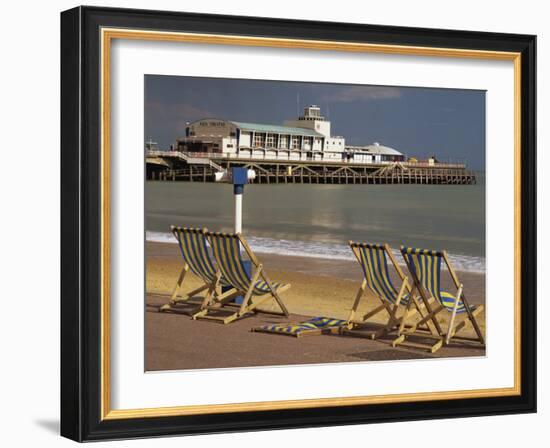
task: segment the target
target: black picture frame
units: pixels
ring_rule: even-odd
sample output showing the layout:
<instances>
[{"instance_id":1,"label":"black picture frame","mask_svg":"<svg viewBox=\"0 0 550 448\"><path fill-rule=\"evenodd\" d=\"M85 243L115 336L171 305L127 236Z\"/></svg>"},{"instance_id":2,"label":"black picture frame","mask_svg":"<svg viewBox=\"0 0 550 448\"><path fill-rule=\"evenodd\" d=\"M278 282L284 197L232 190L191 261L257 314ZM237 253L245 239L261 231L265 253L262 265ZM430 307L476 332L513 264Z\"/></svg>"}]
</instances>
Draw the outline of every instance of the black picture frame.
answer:
<instances>
[{"instance_id":1,"label":"black picture frame","mask_svg":"<svg viewBox=\"0 0 550 448\"><path fill-rule=\"evenodd\" d=\"M78 7L61 13L61 347L61 435L79 441L306 427L536 412L536 92L536 36L526 35L291 20L91 7ZM101 200L100 105L101 94L100 31L103 27L330 41L366 43L521 53L521 167L520 171L521 203L521 351L520 356L521 394L512 396L313 408L138 418L101 419L101 250L100 245L102 204Z\"/></svg>"}]
</instances>

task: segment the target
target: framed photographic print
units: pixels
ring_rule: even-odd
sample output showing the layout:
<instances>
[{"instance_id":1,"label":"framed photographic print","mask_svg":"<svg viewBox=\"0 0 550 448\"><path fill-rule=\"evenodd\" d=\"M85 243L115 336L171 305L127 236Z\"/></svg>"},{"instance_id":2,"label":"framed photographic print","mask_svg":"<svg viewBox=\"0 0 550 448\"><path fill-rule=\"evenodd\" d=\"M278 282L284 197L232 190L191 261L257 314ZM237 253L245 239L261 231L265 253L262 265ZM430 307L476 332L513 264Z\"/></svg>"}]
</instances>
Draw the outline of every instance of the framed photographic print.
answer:
<instances>
[{"instance_id":1,"label":"framed photographic print","mask_svg":"<svg viewBox=\"0 0 550 448\"><path fill-rule=\"evenodd\" d=\"M536 408L535 36L86 7L78 7L61 14L62 304L61 433L77 441L534 412Z\"/></svg>"}]
</instances>

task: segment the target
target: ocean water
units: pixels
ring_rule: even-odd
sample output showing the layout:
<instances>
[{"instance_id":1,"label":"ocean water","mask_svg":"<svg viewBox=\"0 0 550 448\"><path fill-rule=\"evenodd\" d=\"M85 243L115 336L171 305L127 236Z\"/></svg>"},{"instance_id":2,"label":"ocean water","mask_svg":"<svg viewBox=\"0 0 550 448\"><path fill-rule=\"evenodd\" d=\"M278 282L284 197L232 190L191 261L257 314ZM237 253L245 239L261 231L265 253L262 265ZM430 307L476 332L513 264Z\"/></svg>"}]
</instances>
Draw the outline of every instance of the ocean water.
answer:
<instances>
[{"instance_id":1,"label":"ocean water","mask_svg":"<svg viewBox=\"0 0 550 448\"><path fill-rule=\"evenodd\" d=\"M353 255L347 244L347 240L388 243L395 250L403 245L448 251L455 268L464 271L485 272L485 188L482 175L478 184L461 186L427 185L246 185L243 206L243 233L256 252L347 260L353 260ZM176 243L169 231L170 225L206 227L215 231L232 231L234 201L231 184L169 182L147 182L145 192L147 240Z\"/></svg>"}]
</instances>

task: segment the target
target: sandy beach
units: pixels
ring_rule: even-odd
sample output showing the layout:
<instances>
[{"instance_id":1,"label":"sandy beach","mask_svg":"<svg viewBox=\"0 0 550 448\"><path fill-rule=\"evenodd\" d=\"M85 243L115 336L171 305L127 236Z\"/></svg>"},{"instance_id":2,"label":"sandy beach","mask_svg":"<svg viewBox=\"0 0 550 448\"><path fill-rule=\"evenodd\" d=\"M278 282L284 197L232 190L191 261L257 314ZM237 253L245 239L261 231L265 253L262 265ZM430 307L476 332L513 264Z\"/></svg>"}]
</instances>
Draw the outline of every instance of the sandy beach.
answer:
<instances>
[{"instance_id":1,"label":"sandy beach","mask_svg":"<svg viewBox=\"0 0 550 448\"><path fill-rule=\"evenodd\" d=\"M291 284L291 288L281 296L292 315L290 319L260 314L226 325L203 321L194 321L184 314L158 312L158 308L167 302L181 267L181 260L177 244L147 242L146 245L146 356L146 370L162 370L253 366L258 365L274 365L395 359L419 359L428 357L483 356L486 350L474 345L458 343L443 348L435 354L409 348L391 348L390 339L371 340L346 336L320 336L298 339L286 336L254 333L250 332L251 327L268 323L305 320L308 316L324 316L346 319L363 276L357 262L267 254L258 254L271 279ZM485 275L469 272L457 272L471 304L485 303ZM358 311L365 312L380 304L374 297L368 296ZM199 279L189 274L183 291L191 290L203 284ZM373 319L373 325L382 324L388 317L381 313ZM445 271L443 287L452 292L450 278ZM477 318L485 333L485 312ZM474 336L471 326L467 326L464 335ZM267 309L276 309L276 306L267 305Z\"/></svg>"}]
</instances>

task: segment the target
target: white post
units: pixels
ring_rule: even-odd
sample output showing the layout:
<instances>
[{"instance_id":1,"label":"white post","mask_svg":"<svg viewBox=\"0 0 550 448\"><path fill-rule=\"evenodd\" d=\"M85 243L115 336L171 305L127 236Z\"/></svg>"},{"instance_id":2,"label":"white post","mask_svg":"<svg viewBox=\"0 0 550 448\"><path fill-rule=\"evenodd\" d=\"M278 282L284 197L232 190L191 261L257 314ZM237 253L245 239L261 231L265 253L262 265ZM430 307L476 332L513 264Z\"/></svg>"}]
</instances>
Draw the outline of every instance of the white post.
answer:
<instances>
[{"instance_id":1,"label":"white post","mask_svg":"<svg viewBox=\"0 0 550 448\"><path fill-rule=\"evenodd\" d=\"M235 194L235 233L242 233L242 193L238 194Z\"/></svg>"}]
</instances>

